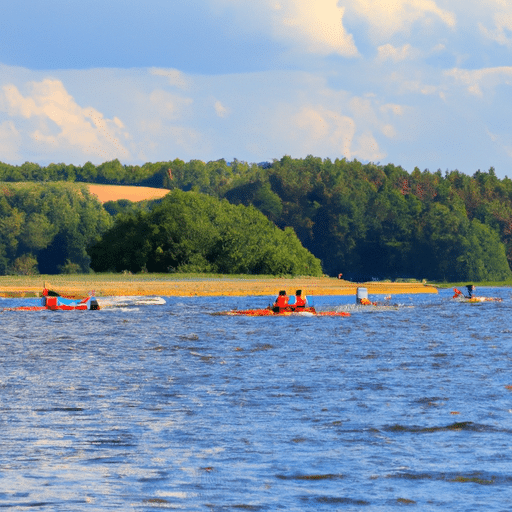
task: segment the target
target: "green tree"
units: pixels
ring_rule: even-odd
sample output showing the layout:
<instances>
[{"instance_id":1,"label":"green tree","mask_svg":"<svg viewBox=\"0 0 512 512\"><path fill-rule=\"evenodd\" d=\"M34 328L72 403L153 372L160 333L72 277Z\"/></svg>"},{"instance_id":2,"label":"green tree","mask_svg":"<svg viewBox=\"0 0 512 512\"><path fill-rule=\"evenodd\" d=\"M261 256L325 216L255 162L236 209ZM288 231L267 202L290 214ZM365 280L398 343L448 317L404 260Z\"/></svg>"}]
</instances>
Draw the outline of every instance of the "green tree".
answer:
<instances>
[{"instance_id":1,"label":"green tree","mask_svg":"<svg viewBox=\"0 0 512 512\"><path fill-rule=\"evenodd\" d=\"M169 194L150 212L142 212L118 217L114 226L100 241L89 248L92 268L97 271L126 271L139 272L144 269L154 272L199 272L293 274L321 275L322 271L319 261L304 249L292 229L280 230L253 207L237 206L199 193L174 190Z\"/></svg>"},{"instance_id":2,"label":"green tree","mask_svg":"<svg viewBox=\"0 0 512 512\"><path fill-rule=\"evenodd\" d=\"M111 224L112 220L95 197L89 195L87 187L64 183L32 183L18 186L4 186L0 199L0 272L4 274L10 269L19 269L21 264L26 265L35 257L38 270L44 273L59 273L69 259L70 264L78 265L83 273L89 271L89 257L85 248L97 239Z\"/></svg>"},{"instance_id":3,"label":"green tree","mask_svg":"<svg viewBox=\"0 0 512 512\"><path fill-rule=\"evenodd\" d=\"M40 213L31 213L26 219L22 231L20 235L20 239L29 250L40 250L45 248L50 244L57 232L56 226L52 225L46 216Z\"/></svg>"},{"instance_id":4,"label":"green tree","mask_svg":"<svg viewBox=\"0 0 512 512\"><path fill-rule=\"evenodd\" d=\"M474 218L470 223L467 233L462 242L463 249L460 256L457 259L457 269L459 277L467 280L480 281L501 281L512 278L512 275L507 260L504 246L499 239L499 235L490 228Z\"/></svg>"},{"instance_id":5,"label":"green tree","mask_svg":"<svg viewBox=\"0 0 512 512\"><path fill-rule=\"evenodd\" d=\"M37 266L37 260L32 254L28 253L16 258L12 265L8 268L8 273L12 275L35 275L39 274Z\"/></svg>"}]
</instances>

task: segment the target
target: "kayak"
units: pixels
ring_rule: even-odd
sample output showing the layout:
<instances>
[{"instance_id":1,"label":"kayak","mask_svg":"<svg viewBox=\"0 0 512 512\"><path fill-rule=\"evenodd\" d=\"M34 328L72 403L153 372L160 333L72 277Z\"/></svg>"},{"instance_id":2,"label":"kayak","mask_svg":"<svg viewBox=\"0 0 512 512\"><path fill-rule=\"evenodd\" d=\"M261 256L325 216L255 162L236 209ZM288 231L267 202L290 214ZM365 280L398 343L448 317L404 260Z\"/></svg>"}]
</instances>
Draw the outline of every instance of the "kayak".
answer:
<instances>
[{"instance_id":1,"label":"kayak","mask_svg":"<svg viewBox=\"0 0 512 512\"><path fill-rule=\"evenodd\" d=\"M272 308L240 310L234 310L217 313L218 315L237 316L281 316L334 316L347 317L351 316L350 313L342 311L323 311L319 312L313 307L306 307L299 310L294 310L286 308L286 309L275 313Z\"/></svg>"}]
</instances>

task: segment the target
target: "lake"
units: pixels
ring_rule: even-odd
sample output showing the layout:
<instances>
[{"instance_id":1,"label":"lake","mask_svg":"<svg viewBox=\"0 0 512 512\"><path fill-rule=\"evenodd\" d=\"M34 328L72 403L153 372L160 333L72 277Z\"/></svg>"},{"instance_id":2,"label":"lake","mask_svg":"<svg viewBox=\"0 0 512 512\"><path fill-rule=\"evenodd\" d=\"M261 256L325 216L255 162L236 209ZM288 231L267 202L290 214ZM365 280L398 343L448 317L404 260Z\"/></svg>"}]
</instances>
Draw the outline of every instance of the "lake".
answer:
<instances>
[{"instance_id":1,"label":"lake","mask_svg":"<svg viewBox=\"0 0 512 512\"><path fill-rule=\"evenodd\" d=\"M414 510L509 511L512 495L512 288L478 288L478 294L504 298L502 302L468 304L452 301L453 289L434 295L397 295L390 300L400 304L399 310L354 312L351 317L242 317L211 314L234 308L266 307L273 297L167 297L165 306L140 306L80 312L2 312L0 356L0 507L9 510L95 511L115 510L249 511L391 511L403 506ZM313 297L317 309L330 309L355 302L353 296ZM36 304L36 299L0 299L0 308Z\"/></svg>"}]
</instances>

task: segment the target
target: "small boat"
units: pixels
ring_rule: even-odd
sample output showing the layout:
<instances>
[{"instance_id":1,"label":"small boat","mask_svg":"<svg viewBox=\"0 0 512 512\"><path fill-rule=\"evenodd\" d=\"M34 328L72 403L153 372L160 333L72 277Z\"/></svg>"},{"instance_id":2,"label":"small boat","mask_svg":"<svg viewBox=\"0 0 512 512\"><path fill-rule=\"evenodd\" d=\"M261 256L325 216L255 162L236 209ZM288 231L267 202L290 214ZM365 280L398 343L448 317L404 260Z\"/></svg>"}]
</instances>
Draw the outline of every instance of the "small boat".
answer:
<instances>
[{"instance_id":1,"label":"small boat","mask_svg":"<svg viewBox=\"0 0 512 512\"><path fill-rule=\"evenodd\" d=\"M105 308L109 308L148 305L163 305L167 303L162 297L152 296L126 296L96 297L92 295L87 297L70 297L62 296L55 291L44 288L41 305L35 306L22 306L11 308L3 308L4 311L35 311L48 310L57 311L80 310L99 310Z\"/></svg>"},{"instance_id":2,"label":"small boat","mask_svg":"<svg viewBox=\"0 0 512 512\"><path fill-rule=\"evenodd\" d=\"M37 306L22 306L11 308L4 308L4 311L39 311L43 310L60 311L83 310L100 310L100 307L97 300L94 296L89 296L84 298L66 297L62 296L56 292L44 288L43 291L41 305Z\"/></svg>"},{"instance_id":3,"label":"small boat","mask_svg":"<svg viewBox=\"0 0 512 512\"><path fill-rule=\"evenodd\" d=\"M309 302L307 298L302 296L302 290L295 291L295 302L290 304L285 290L281 290L273 304L265 308L240 310L237 309L225 312L215 313L219 315L240 316L343 316L345 317L350 316L350 313L339 311L324 311L318 312L313 305Z\"/></svg>"},{"instance_id":4,"label":"small boat","mask_svg":"<svg viewBox=\"0 0 512 512\"><path fill-rule=\"evenodd\" d=\"M466 287L468 291L468 295L464 295L462 291L454 287L454 294L453 298L460 302L474 303L489 302L501 302L503 298L496 297L474 296L473 292L475 288L473 285L467 285Z\"/></svg>"},{"instance_id":5,"label":"small boat","mask_svg":"<svg viewBox=\"0 0 512 512\"><path fill-rule=\"evenodd\" d=\"M98 303L95 297L91 296L83 298L74 298L62 296L56 292L43 288L42 306L46 309L54 311L61 310L59 311L80 310L99 310L100 308Z\"/></svg>"},{"instance_id":6,"label":"small boat","mask_svg":"<svg viewBox=\"0 0 512 512\"><path fill-rule=\"evenodd\" d=\"M260 309L234 310L217 313L217 315L238 316L313 316L336 316L347 317L351 316L350 313L342 311L318 311L313 307L307 307L294 309L290 308L286 308L276 311L271 307L266 307L268 308Z\"/></svg>"}]
</instances>

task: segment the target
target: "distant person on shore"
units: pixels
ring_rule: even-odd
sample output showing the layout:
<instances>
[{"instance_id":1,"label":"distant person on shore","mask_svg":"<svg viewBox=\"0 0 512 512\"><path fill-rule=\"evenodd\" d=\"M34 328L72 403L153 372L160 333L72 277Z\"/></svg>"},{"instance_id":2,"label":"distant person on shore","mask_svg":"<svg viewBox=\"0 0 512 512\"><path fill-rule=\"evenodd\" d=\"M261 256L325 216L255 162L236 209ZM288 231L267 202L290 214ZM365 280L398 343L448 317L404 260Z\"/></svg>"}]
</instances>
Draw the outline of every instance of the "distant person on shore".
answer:
<instances>
[{"instance_id":1,"label":"distant person on shore","mask_svg":"<svg viewBox=\"0 0 512 512\"><path fill-rule=\"evenodd\" d=\"M287 295L285 290L281 290L273 305L273 311L276 312L280 312L288 307L289 303L289 298Z\"/></svg>"}]
</instances>

